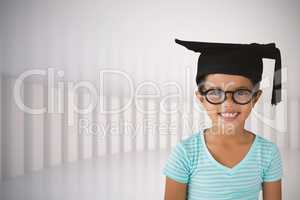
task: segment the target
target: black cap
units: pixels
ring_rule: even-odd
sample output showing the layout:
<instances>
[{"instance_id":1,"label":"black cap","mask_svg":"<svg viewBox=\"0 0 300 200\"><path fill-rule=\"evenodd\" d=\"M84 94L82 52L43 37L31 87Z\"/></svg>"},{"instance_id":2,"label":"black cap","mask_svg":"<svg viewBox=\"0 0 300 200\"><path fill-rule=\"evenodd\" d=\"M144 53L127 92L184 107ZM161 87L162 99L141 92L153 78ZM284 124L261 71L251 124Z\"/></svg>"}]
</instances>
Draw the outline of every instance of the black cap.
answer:
<instances>
[{"instance_id":1,"label":"black cap","mask_svg":"<svg viewBox=\"0 0 300 200\"><path fill-rule=\"evenodd\" d=\"M240 75L244 76L248 78L255 84L261 81L262 77L263 67L263 63L262 58L275 59L275 64L272 95L271 104L275 105L281 101L281 59L280 50L276 47L275 43L261 44L256 43L246 44L221 43L209 42L183 41L184 40L175 39L175 42L183 46L190 50L201 53L198 59L197 73L196 78L196 82L198 86L201 77L208 74L217 73Z\"/></svg>"}]
</instances>

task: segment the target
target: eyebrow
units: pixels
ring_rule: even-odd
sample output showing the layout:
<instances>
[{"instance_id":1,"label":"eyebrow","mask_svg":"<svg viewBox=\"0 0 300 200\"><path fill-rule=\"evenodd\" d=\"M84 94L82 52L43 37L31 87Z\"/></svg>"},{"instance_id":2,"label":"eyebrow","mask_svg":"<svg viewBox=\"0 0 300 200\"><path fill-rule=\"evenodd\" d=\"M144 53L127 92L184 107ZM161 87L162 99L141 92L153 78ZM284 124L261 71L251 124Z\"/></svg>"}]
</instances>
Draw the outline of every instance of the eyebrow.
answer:
<instances>
[{"instance_id":1,"label":"eyebrow","mask_svg":"<svg viewBox=\"0 0 300 200\"><path fill-rule=\"evenodd\" d=\"M240 89L244 89L253 90L245 86L239 86L241 87L234 88L233 91L236 90ZM209 87L211 88L206 88L207 90L214 89L219 89L224 90L220 87Z\"/></svg>"}]
</instances>

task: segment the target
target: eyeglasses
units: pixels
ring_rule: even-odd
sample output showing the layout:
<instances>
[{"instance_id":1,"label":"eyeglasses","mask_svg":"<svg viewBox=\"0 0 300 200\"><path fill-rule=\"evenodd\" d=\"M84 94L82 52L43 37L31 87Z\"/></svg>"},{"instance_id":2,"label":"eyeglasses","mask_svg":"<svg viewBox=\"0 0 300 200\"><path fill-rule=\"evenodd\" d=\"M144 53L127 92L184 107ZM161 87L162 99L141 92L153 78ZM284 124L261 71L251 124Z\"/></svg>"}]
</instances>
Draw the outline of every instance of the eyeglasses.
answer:
<instances>
[{"instance_id":1,"label":"eyeglasses","mask_svg":"<svg viewBox=\"0 0 300 200\"><path fill-rule=\"evenodd\" d=\"M248 89L238 89L234 91L225 91L221 89L217 88L218 89L209 89L206 91L198 91L203 95L204 95L207 101L212 104L221 104L226 101L227 97L226 93L230 93L232 94L232 98L234 102L241 105L248 104L257 93L259 91L252 91Z\"/></svg>"}]
</instances>

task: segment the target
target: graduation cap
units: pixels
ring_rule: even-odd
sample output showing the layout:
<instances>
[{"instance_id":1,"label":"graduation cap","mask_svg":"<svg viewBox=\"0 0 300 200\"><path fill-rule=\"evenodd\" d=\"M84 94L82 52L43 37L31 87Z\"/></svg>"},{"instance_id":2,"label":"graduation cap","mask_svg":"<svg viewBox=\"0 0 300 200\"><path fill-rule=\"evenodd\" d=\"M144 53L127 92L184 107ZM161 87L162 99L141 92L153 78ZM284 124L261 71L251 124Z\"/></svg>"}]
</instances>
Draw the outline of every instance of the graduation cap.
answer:
<instances>
[{"instance_id":1,"label":"graduation cap","mask_svg":"<svg viewBox=\"0 0 300 200\"><path fill-rule=\"evenodd\" d=\"M185 47L190 50L201 53L198 59L196 80L197 86L204 75L215 73L231 74L236 75L240 75L244 76L248 78L255 84L261 81L262 77L263 67L263 63L262 58L275 59L275 66L273 82L273 86L271 104L275 105L281 101L281 59L280 50L276 47L275 43L263 44L254 43L248 44L219 43L206 42L186 41L175 39L175 42Z\"/></svg>"}]
</instances>

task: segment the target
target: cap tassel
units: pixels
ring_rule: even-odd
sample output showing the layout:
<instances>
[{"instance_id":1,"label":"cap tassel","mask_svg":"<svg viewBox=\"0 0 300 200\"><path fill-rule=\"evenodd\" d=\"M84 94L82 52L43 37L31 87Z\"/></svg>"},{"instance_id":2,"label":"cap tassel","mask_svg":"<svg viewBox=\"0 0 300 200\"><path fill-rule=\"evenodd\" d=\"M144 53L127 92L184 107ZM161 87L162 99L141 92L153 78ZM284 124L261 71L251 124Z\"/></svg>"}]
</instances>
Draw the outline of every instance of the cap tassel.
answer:
<instances>
[{"instance_id":1,"label":"cap tassel","mask_svg":"<svg viewBox=\"0 0 300 200\"><path fill-rule=\"evenodd\" d=\"M281 56L280 51L277 47L276 49L275 54L275 67L274 71L273 86L272 96L271 103L272 105L276 105L282 100L281 91L282 86L281 83Z\"/></svg>"}]
</instances>

